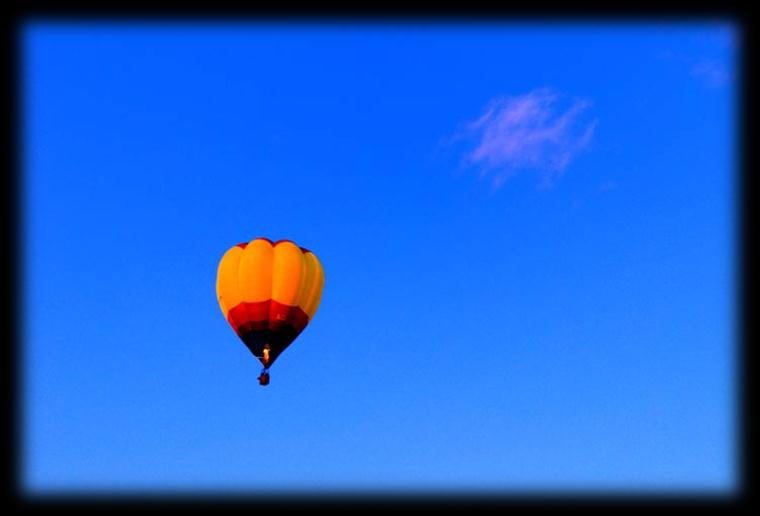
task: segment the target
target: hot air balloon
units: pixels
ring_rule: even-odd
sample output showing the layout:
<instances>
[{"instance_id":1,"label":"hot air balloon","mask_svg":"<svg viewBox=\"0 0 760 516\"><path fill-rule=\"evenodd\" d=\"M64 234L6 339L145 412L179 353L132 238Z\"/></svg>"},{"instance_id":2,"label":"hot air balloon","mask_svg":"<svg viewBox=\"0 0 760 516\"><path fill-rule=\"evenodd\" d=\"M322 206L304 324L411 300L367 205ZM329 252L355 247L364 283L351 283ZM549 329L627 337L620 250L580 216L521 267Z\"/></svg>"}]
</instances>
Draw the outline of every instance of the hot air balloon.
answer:
<instances>
[{"instance_id":1,"label":"hot air balloon","mask_svg":"<svg viewBox=\"0 0 760 516\"><path fill-rule=\"evenodd\" d=\"M218 266L216 288L218 302L226 319L243 342L264 367L258 378L260 385L269 385L269 368L286 348L292 343L311 321L320 303L324 280L323 269L315 254L289 240L274 241L261 237L232 247L223 255Z\"/></svg>"}]
</instances>

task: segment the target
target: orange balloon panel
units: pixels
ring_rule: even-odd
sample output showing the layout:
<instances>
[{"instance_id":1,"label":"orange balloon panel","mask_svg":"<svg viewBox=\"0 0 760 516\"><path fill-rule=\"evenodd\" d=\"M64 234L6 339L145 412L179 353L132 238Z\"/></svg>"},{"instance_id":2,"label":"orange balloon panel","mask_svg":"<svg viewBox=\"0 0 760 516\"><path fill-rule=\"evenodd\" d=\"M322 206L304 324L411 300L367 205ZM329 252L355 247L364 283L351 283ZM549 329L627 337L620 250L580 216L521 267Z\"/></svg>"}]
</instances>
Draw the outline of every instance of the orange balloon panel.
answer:
<instances>
[{"instance_id":1,"label":"orange balloon panel","mask_svg":"<svg viewBox=\"0 0 760 516\"><path fill-rule=\"evenodd\" d=\"M232 327L256 357L266 366L271 365L282 352L303 330L315 314L319 305L324 281L323 269L316 255L288 240L281 240L275 243L265 238L257 238L246 244L238 244L225 253L218 266L216 287L218 300L223 313ZM264 349L268 349L268 363L263 360Z\"/></svg>"}]
</instances>

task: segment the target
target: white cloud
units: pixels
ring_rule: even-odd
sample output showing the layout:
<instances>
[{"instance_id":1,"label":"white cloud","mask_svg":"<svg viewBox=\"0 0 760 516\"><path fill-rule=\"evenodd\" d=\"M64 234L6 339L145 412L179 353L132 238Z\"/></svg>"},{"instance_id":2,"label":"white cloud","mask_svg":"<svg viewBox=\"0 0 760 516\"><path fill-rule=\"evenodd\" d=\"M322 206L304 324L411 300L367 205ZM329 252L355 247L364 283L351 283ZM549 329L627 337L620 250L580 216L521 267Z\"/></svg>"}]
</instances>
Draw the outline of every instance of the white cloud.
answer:
<instances>
[{"instance_id":1,"label":"white cloud","mask_svg":"<svg viewBox=\"0 0 760 516\"><path fill-rule=\"evenodd\" d=\"M567 99L551 89L538 89L524 95L501 97L492 100L485 109L482 115L475 120L466 124L464 130L458 137L474 140L475 146L465 154L464 165L479 168L481 178L489 177L494 188L501 188L509 177L525 170L530 170L540 174L542 187L551 187L582 149L592 140L598 121L587 116L591 103L588 99Z\"/></svg>"}]
</instances>

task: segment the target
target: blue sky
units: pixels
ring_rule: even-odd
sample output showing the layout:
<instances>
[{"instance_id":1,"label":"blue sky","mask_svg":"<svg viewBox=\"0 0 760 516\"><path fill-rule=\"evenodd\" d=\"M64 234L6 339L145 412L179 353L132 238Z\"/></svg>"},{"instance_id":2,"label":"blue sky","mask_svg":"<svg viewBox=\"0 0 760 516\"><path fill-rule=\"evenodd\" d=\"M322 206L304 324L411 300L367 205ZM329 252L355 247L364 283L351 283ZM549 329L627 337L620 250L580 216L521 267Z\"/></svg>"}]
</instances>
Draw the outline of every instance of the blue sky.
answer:
<instances>
[{"instance_id":1,"label":"blue sky","mask_svg":"<svg viewBox=\"0 0 760 516\"><path fill-rule=\"evenodd\" d=\"M26 491L185 491L404 490L593 490L729 492L737 487L735 269L737 29L724 22L681 24L352 24L36 22L22 29L23 197L23 484ZM229 327L215 300L215 269L226 248L258 236L293 240L318 254L327 275L321 306L310 326L273 366L271 386L258 387L259 365Z\"/></svg>"}]
</instances>

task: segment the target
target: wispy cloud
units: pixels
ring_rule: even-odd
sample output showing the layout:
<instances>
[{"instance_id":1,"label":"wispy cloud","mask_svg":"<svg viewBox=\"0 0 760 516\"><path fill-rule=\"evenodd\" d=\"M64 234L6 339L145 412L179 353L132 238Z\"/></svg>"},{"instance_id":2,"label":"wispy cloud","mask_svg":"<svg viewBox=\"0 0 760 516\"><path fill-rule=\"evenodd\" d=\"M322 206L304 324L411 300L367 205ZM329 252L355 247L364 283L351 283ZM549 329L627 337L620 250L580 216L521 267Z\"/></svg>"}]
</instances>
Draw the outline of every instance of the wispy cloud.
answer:
<instances>
[{"instance_id":1,"label":"wispy cloud","mask_svg":"<svg viewBox=\"0 0 760 516\"><path fill-rule=\"evenodd\" d=\"M664 51L657 56L663 60L672 62L689 71L690 75L702 83L709 88L714 89L722 87L731 84L734 79L734 74L730 68L729 64L725 58L698 58L681 53L670 51Z\"/></svg>"},{"instance_id":2,"label":"wispy cloud","mask_svg":"<svg viewBox=\"0 0 760 516\"><path fill-rule=\"evenodd\" d=\"M659 53L659 58L673 63L685 70L694 78L709 88L716 89L732 84L735 79L735 73L733 59L741 44L740 35L734 27L729 25L720 25L695 37L689 46L678 51L666 50Z\"/></svg>"},{"instance_id":3,"label":"wispy cloud","mask_svg":"<svg viewBox=\"0 0 760 516\"><path fill-rule=\"evenodd\" d=\"M694 63L691 68L691 74L696 77L702 79L707 86L711 88L718 88L732 82L733 78L732 73L728 70L726 65L716 60L702 60Z\"/></svg>"},{"instance_id":4,"label":"wispy cloud","mask_svg":"<svg viewBox=\"0 0 760 516\"><path fill-rule=\"evenodd\" d=\"M603 193L619 189L619 184L615 181L609 180L600 184L597 188L597 193Z\"/></svg>"},{"instance_id":5,"label":"wispy cloud","mask_svg":"<svg viewBox=\"0 0 760 516\"><path fill-rule=\"evenodd\" d=\"M540 187L551 187L564 173L570 162L590 143L597 125L597 120L588 116L591 103L588 99L569 99L553 90L544 87L523 95L499 97L492 100L477 119L466 124L456 139L462 138L475 143L462 160L465 166L477 168L481 178L489 178L493 187L497 189L504 185L508 178L523 171L533 171L541 176Z\"/></svg>"}]
</instances>

